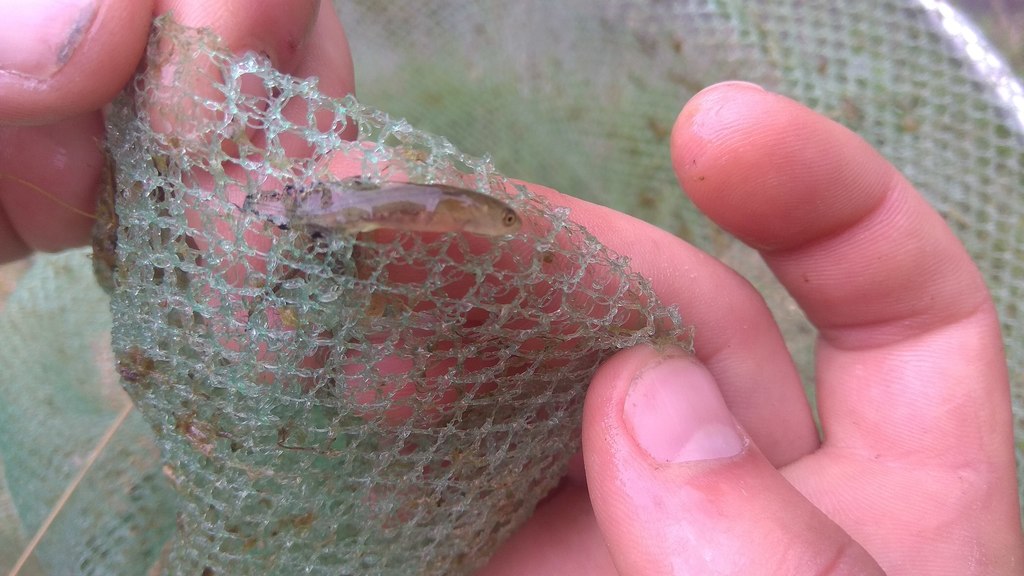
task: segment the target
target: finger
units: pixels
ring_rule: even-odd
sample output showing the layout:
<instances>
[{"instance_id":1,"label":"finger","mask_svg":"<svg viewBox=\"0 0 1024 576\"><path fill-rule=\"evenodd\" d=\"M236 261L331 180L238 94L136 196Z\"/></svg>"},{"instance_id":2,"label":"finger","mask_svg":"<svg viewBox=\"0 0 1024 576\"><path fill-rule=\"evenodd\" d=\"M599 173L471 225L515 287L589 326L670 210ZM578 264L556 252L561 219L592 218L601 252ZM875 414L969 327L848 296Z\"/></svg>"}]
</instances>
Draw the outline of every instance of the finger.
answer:
<instances>
[{"instance_id":1,"label":"finger","mask_svg":"<svg viewBox=\"0 0 1024 576\"><path fill-rule=\"evenodd\" d=\"M294 72L297 77L316 77L320 80L318 86L324 94L337 98L355 93L354 67L346 34L336 12L328 6L320 11L310 35L305 57L299 64ZM357 133L357 126L350 124L343 133L343 137L355 140ZM321 113L317 120L321 128L332 119Z\"/></svg>"},{"instance_id":2,"label":"finger","mask_svg":"<svg viewBox=\"0 0 1024 576\"><path fill-rule=\"evenodd\" d=\"M652 347L642 346L618 354L599 369L589 389L584 410L583 447L589 489L596 518L620 574L874 574L883 573L864 549L802 496L756 449L731 415L710 372L687 354L669 352L663 355Z\"/></svg>"},{"instance_id":3,"label":"finger","mask_svg":"<svg viewBox=\"0 0 1024 576\"><path fill-rule=\"evenodd\" d=\"M157 4L157 12L171 12L175 21L186 26L210 29L216 33L227 49L235 53L252 52L267 56L276 69L298 76L317 76L318 86L325 95L340 97L353 91L354 81L350 54L343 30L329 3L322 7L318 0L289 1L277 0L255 4L239 1L212 3L193 0L163 0ZM211 83L218 77L214 62L196 56L171 52L169 63L163 65L166 74L175 74L174 79L163 78L163 83L148 100L154 130L160 132L207 133L209 123L219 122L217 108L201 104L204 98L216 102L225 98L221 89ZM255 96L240 105L246 106L271 99L262 80L251 73L240 78L242 92L247 96ZM310 143L294 134L275 135L290 157L301 158L308 154ZM308 105L299 98L290 98L286 104L282 116L301 127L307 123ZM326 108L316 112L314 119L318 130L325 131L344 119L335 118ZM266 147L265 134L256 127L246 126L243 142L251 142L257 149ZM244 181L242 168L229 163L226 170ZM202 97L198 100L180 97L182 90ZM230 194L232 201L241 202L239 194ZM223 144L229 148L237 144L232 139ZM198 70L209 67L208 73Z\"/></svg>"},{"instance_id":4,"label":"finger","mask_svg":"<svg viewBox=\"0 0 1024 576\"><path fill-rule=\"evenodd\" d=\"M569 207L573 220L583 225L607 246L631 258L630 267L649 279L662 301L678 305L685 321L696 326L696 355L714 366L713 372L724 375L727 384L721 386L733 395L735 403L758 431L757 441L767 444L777 462L789 462L817 448L817 437L800 383L780 335L763 301L746 281L720 263L672 235L620 213L531 185L531 190L546 197L553 205ZM565 501L572 499L572 488L563 488L538 508L537 515L519 529L488 566L496 573L566 573L606 574L617 573L607 565L607 547L593 538L593 518L575 513ZM622 516L636 515L615 536L648 535L652 532L634 528L652 508L650 501L643 507L622 499L617 507ZM689 510L667 510L654 506L663 528L690 514ZM661 558L675 558L681 554L666 543ZM604 442L600 434L592 435L584 450L591 450L590 442ZM755 493L732 494L735 499L759 497ZM616 481L613 475L606 474L599 476L613 485ZM576 570L584 559L594 561L581 570ZM557 543L562 553L553 552L549 543ZM602 463L588 460L588 471ZM523 551L540 549L539 558ZM622 468L629 469L633 461L622 460ZM635 486L623 484L619 487L627 493ZM762 459L766 473L777 475ZM598 447L606 455L616 447ZM593 431L587 418L584 431Z\"/></svg>"},{"instance_id":5,"label":"finger","mask_svg":"<svg viewBox=\"0 0 1024 576\"><path fill-rule=\"evenodd\" d=\"M46 2L18 2L13 6L5 6L4 16L0 21L0 109L0 124L41 124L97 110L114 97L134 72L144 50L153 8L151 1L125 0L53 0Z\"/></svg>"},{"instance_id":6,"label":"finger","mask_svg":"<svg viewBox=\"0 0 1024 576\"><path fill-rule=\"evenodd\" d=\"M298 77L316 76L319 80L319 88L327 95L338 98L354 92L354 71L350 48L345 32L336 12L328 5L321 7L308 38L303 57L293 72Z\"/></svg>"},{"instance_id":7,"label":"finger","mask_svg":"<svg viewBox=\"0 0 1024 576\"><path fill-rule=\"evenodd\" d=\"M786 472L794 483L886 564L888 554L930 558L928 566L953 565L961 558L1009 558L1020 537L1012 453L1012 428L1006 371L996 316L978 270L940 217L894 168L853 133L792 101L756 88L728 85L705 90L683 110L673 135L673 159L683 185L696 204L720 225L758 249L821 332L817 386L826 444L819 454ZM948 535L949 526L986 537L949 546L935 546ZM929 518L910 538L887 538ZM858 489L850 492L848 479L856 477Z\"/></svg>"},{"instance_id":8,"label":"finger","mask_svg":"<svg viewBox=\"0 0 1024 576\"><path fill-rule=\"evenodd\" d=\"M348 43L344 30L336 13L329 6L319 11L306 40L303 57L291 72L299 78L314 77L318 78L318 87L324 95L339 98L354 92L354 70ZM283 135L283 144L291 156L306 156L312 149L307 141L294 135ZM282 115L298 126L305 125L307 109L304 102L294 101L286 105ZM343 120L322 109L315 112L316 128L320 131L330 130L333 123ZM348 124L341 135L349 139L356 138L357 128L354 124ZM265 141L259 133L253 140L258 145L263 145Z\"/></svg>"},{"instance_id":9,"label":"finger","mask_svg":"<svg viewBox=\"0 0 1024 576\"><path fill-rule=\"evenodd\" d=\"M101 148L103 126L99 114L83 115L44 126L0 127L0 262L10 261L24 256L33 251L55 251L86 243L93 224L97 191L104 159Z\"/></svg>"},{"instance_id":10,"label":"finger","mask_svg":"<svg viewBox=\"0 0 1024 576\"><path fill-rule=\"evenodd\" d=\"M329 3L322 7L320 0L272 0L255 4L241 0L232 0L224 2L206 2L194 0L159 0L156 8L158 13L171 12L175 21L183 25L195 28L207 28L216 33L227 49L237 54L253 52L267 56L276 68L284 72L301 76L314 75L321 78L321 86L328 95L339 97L352 91L353 83L352 67L347 42L340 24ZM251 92L261 90L259 85L245 87ZM207 87L192 85L191 90L202 91ZM191 74L195 78L203 78L201 74Z\"/></svg>"},{"instance_id":11,"label":"finger","mask_svg":"<svg viewBox=\"0 0 1024 576\"><path fill-rule=\"evenodd\" d=\"M596 525L586 486L564 483L539 505L534 515L506 541L502 545L484 568L477 572L475 576L510 576L526 574L555 574L567 576L596 576L617 574L602 535Z\"/></svg>"},{"instance_id":12,"label":"finger","mask_svg":"<svg viewBox=\"0 0 1024 576\"><path fill-rule=\"evenodd\" d=\"M715 376L730 409L770 461L779 467L818 449L818 435L799 376L772 315L761 297L746 280L723 264L673 235L651 225L607 208L576 199L533 185L532 190L548 197L552 204L570 208L572 219L585 227L611 249L630 258L630 268L647 278L662 302L677 306L685 323L695 326L694 345L696 355Z\"/></svg>"},{"instance_id":13,"label":"finger","mask_svg":"<svg viewBox=\"0 0 1024 576\"><path fill-rule=\"evenodd\" d=\"M230 50L236 53L251 51L264 54L282 71L292 71L305 56L306 41L320 9L320 0L269 0L255 4L244 0L229 0L218 2L206 2L199 0L158 0L156 10L159 15L170 11L177 23L194 28L210 28L216 33Z\"/></svg>"},{"instance_id":14,"label":"finger","mask_svg":"<svg viewBox=\"0 0 1024 576\"><path fill-rule=\"evenodd\" d=\"M102 159L102 123L98 112L88 112L48 126L3 128L4 149L0 151L0 176L6 174L43 189L46 193L0 178L0 262L22 256L33 250L57 250L87 242L89 225L71 206L90 213L94 209ZM22 74L0 71L0 89L13 97L0 99L0 123L16 121L37 123L48 122L83 109L95 110L120 90L137 65L143 51L153 8L150 3L125 3L128 9L117 9L118 1L98 4L73 53L45 84ZM286 2L264 3L254 8L213 3L184 1L161 4L159 10L174 9L176 17L188 17L193 24L212 27L227 38L228 44L240 50L257 50L270 55L281 69L293 69L297 74L320 74L322 90L338 97L352 90L352 69L347 45L335 14L329 9L319 12L316 1L296 6ZM112 38L122 39L120 44L105 41ZM25 85L32 88L25 98Z\"/></svg>"},{"instance_id":15,"label":"finger","mask_svg":"<svg viewBox=\"0 0 1024 576\"><path fill-rule=\"evenodd\" d=\"M727 86L706 91L689 103L680 116L673 137L673 158L686 191L707 215L762 253L829 343L858 349L908 338L976 312L990 302L978 273L964 249L939 217L890 164L854 133L794 102L758 88ZM928 289L929 298L920 298L922 288Z\"/></svg>"},{"instance_id":16,"label":"finger","mask_svg":"<svg viewBox=\"0 0 1024 576\"><path fill-rule=\"evenodd\" d=\"M92 222L81 214L94 211L101 166L102 121L98 109L115 96L134 71L145 46L152 10L152 2L129 0L70 0L50 2L24 2L6 9L0 21L0 197L0 262L10 260L36 250L57 250L85 243Z\"/></svg>"}]
</instances>

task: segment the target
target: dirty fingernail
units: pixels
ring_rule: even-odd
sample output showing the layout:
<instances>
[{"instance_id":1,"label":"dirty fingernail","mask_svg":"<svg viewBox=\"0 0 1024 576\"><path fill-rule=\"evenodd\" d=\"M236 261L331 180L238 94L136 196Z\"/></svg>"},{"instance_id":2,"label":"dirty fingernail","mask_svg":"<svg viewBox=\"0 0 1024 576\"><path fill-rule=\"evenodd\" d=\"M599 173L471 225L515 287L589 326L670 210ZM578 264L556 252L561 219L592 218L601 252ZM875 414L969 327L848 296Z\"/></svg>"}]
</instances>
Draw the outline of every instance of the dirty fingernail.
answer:
<instances>
[{"instance_id":1,"label":"dirty fingernail","mask_svg":"<svg viewBox=\"0 0 1024 576\"><path fill-rule=\"evenodd\" d=\"M93 23L97 10L97 0L0 0L0 71L31 78L44 79L53 75L68 62Z\"/></svg>"}]
</instances>

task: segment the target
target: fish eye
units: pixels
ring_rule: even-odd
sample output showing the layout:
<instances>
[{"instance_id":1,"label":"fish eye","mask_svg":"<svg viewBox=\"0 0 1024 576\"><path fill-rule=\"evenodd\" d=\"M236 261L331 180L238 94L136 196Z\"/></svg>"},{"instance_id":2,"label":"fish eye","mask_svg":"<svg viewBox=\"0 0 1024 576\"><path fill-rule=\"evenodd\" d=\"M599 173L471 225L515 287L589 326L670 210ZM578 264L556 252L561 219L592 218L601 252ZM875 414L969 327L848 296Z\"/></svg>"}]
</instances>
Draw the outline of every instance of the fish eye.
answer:
<instances>
[{"instance_id":1,"label":"fish eye","mask_svg":"<svg viewBox=\"0 0 1024 576\"><path fill-rule=\"evenodd\" d=\"M510 227L515 225L518 221L518 217L516 213L511 209L505 209L502 220L503 225Z\"/></svg>"}]
</instances>

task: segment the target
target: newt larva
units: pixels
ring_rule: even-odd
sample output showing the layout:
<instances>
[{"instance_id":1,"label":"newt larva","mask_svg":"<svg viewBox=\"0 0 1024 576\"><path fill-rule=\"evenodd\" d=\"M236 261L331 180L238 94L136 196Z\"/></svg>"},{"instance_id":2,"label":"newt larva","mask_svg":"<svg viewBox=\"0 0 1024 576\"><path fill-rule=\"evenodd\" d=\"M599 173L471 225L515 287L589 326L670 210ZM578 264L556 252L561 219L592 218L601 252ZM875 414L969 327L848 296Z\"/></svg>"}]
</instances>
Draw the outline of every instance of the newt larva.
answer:
<instances>
[{"instance_id":1,"label":"newt larva","mask_svg":"<svg viewBox=\"0 0 1024 576\"><path fill-rule=\"evenodd\" d=\"M247 198L243 209L261 216L282 227L307 229L322 233L355 234L382 228L402 231L441 232L464 231L487 236L501 236L518 232L522 222L515 210L501 200L479 192L443 184L421 184L387 181L380 184L369 183L356 177L342 180L319 182L307 188L288 185L283 191L265 192Z\"/></svg>"}]
</instances>

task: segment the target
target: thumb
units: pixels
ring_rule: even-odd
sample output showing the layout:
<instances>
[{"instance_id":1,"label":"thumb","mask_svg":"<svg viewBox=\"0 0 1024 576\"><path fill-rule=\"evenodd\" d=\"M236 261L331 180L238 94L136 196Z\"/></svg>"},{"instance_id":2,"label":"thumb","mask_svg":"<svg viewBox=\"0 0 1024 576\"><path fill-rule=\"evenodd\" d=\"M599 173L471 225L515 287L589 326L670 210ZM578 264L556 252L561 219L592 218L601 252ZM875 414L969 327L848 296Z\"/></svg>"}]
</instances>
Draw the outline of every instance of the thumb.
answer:
<instances>
[{"instance_id":1,"label":"thumb","mask_svg":"<svg viewBox=\"0 0 1024 576\"><path fill-rule=\"evenodd\" d=\"M678 350L662 351L644 345L618 354L599 369L588 392L584 414L583 445L588 485L598 523L619 572L624 575L695 574L882 574L881 569L862 547L807 500L762 456L730 413L711 373L693 357Z\"/></svg>"},{"instance_id":2,"label":"thumb","mask_svg":"<svg viewBox=\"0 0 1024 576\"><path fill-rule=\"evenodd\" d=\"M42 1L0 1L0 92L0 124L42 124L97 110L112 99L127 82L142 56L149 32L154 0L46 0Z\"/></svg>"}]
</instances>

